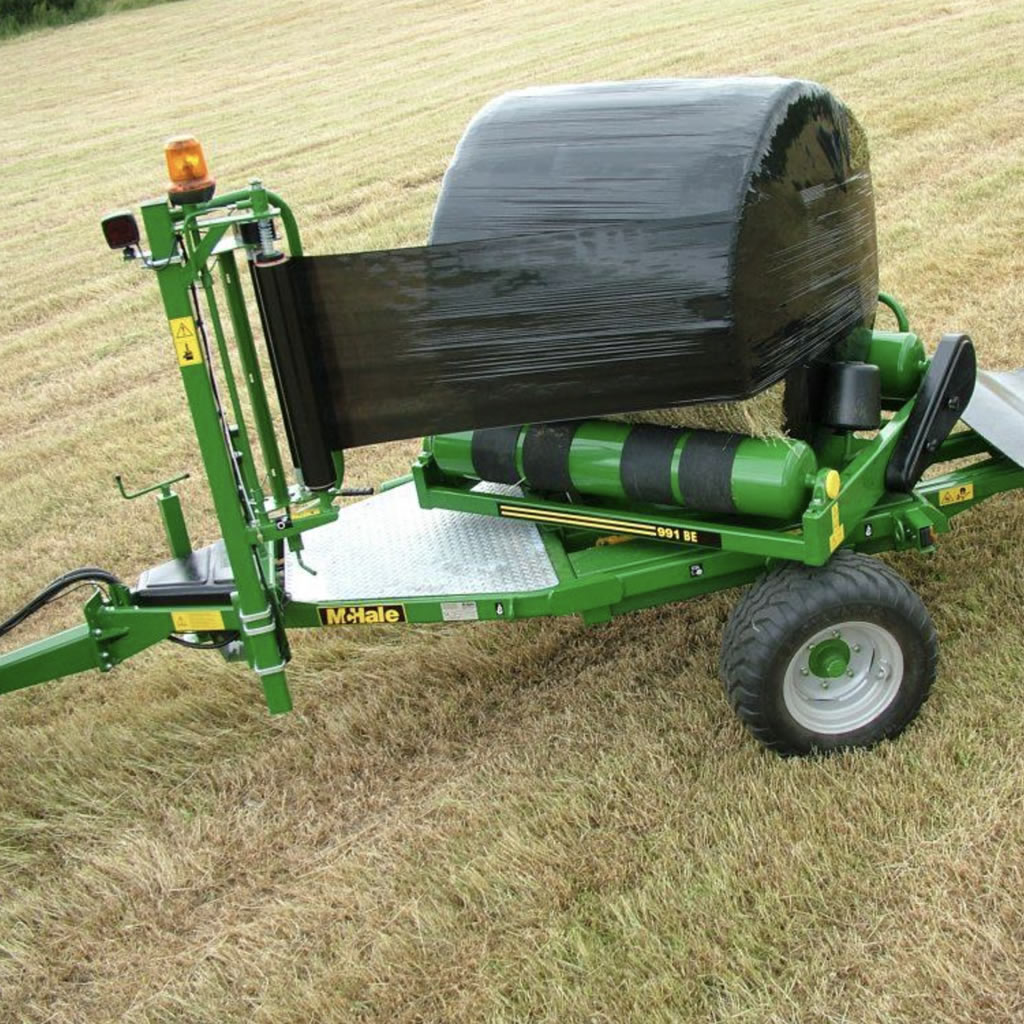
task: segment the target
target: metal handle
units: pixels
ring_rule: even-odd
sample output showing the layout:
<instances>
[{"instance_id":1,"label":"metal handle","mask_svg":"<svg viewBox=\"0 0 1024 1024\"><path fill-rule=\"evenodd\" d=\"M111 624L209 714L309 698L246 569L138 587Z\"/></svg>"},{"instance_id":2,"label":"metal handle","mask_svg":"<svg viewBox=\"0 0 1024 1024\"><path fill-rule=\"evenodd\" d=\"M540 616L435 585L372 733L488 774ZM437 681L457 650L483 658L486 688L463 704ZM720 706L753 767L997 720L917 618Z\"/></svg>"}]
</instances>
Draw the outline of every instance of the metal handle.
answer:
<instances>
[{"instance_id":1,"label":"metal handle","mask_svg":"<svg viewBox=\"0 0 1024 1024\"><path fill-rule=\"evenodd\" d=\"M899 331L905 333L909 331L909 320L905 311L900 303L890 294L883 292L879 292L878 297L879 303L892 311L896 317Z\"/></svg>"},{"instance_id":2,"label":"metal handle","mask_svg":"<svg viewBox=\"0 0 1024 1024\"><path fill-rule=\"evenodd\" d=\"M154 491L161 490L167 495L171 486L176 483L180 482L189 478L190 474L186 472L180 475L170 479L139 490L129 494L125 489L121 474L115 474L114 478L122 497L127 500L132 500Z\"/></svg>"}]
</instances>

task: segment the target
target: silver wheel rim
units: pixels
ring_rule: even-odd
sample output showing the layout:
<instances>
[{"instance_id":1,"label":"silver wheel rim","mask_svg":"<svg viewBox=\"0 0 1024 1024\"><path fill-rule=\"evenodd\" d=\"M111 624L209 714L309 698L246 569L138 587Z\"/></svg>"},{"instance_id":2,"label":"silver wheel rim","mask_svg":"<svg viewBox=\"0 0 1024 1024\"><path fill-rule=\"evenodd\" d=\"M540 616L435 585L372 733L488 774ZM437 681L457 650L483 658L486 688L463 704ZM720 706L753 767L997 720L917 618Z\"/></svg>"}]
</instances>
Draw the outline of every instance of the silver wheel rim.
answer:
<instances>
[{"instance_id":1,"label":"silver wheel rim","mask_svg":"<svg viewBox=\"0 0 1024 1024\"><path fill-rule=\"evenodd\" d=\"M783 697L787 711L798 724L813 732L830 735L849 733L873 722L891 705L900 689L904 670L903 654L895 637L886 629L876 624L862 621L849 621L835 624L817 632L804 641L787 666L783 686ZM816 671L815 649L824 644L845 645L848 653L847 663L839 674Z\"/></svg>"}]
</instances>

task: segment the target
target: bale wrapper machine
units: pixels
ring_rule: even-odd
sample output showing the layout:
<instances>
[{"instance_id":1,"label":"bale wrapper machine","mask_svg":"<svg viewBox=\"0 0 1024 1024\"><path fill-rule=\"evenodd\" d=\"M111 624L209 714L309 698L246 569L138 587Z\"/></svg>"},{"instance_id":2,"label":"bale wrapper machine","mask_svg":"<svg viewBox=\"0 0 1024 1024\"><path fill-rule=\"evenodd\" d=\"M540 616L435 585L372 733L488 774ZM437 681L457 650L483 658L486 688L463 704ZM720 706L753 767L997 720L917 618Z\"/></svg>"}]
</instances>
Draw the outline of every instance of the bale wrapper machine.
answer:
<instances>
[{"instance_id":1,"label":"bale wrapper machine","mask_svg":"<svg viewBox=\"0 0 1024 1024\"><path fill-rule=\"evenodd\" d=\"M574 192L622 186L609 160L593 178L572 177L572 152L594 161L592 135L574 152L566 132L597 108L605 142L623 85L527 91L487 108L464 137L443 187L429 247L381 253L307 258L292 209L258 181L218 197L196 140L175 138L166 149L171 191L141 206L144 234L128 211L104 219L107 243L155 274L166 313L167 352L179 368L221 534L214 543L193 547L172 479L147 490L156 493L172 557L129 584L93 568L66 574L0 627L6 633L73 583L95 582L81 625L0 656L0 693L94 668L106 673L135 653L167 639L247 663L259 678L271 713L292 708L286 677L290 629L513 621L540 616L579 615L586 624L730 587L753 584L733 610L724 635L720 671L738 715L762 743L787 754L867 745L901 732L924 702L936 672L937 638L921 601L898 575L871 555L890 550L932 551L954 517L994 495L1024 485L1024 382L1020 374L976 373L973 345L965 334L945 335L930 359L897 300L878 294L866 153L855 121L819 87L769 80L630 84L630 119L641 96L656 129L642 137L633 120L615 152L646 153L644 210L667 179L649 170L697 159L683 170L720 190L699 210L701 189L688 192L679 216L642 220L632 199L587 204L591 220L565 218L566 192L551 204L554 219L537 225L538 201L509 206L506 176L565 175ZM788 433L774 438L606 419L629 409L749 397L784 379ZM344 446L411 436L413 425L428 434L409 474L359 502L343 504ZM531 159L488 162L494 134L512 139L540 103L551 111L558 160L533 136ZM683 156L651 157L668 118L698 117ZM896 330L874 329L875 297L895 316ZM722 139L708 141L708 117L733 141L724 164ZM260 352L248 310L254 298L267 348ZM704 252L678 282L678 253ZM802 286L782 296L793 261ZM849 264L858 275L835 286Z\"/></svg>"}]
</instances>

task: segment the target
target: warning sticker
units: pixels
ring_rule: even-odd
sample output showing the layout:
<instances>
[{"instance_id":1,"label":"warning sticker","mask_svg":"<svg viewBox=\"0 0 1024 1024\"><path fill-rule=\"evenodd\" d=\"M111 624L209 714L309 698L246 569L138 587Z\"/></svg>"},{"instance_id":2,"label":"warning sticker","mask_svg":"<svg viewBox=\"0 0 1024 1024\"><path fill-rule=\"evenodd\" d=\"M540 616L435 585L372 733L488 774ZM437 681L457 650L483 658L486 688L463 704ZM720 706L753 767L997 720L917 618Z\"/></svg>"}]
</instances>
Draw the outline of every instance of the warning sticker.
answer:
<instances>
[{"instance_id":1,"label":"warning sticker","mask_svg":"<svg viewBox=\"0 0 1024 1024\"><path fill-rule=\"evenodd\" d=\"M834 552L838 546L842 543L845 538L845 530L841 521L838 504L834 504L831 511L832 519L832 531L829 538L829 548L830 552Z\"/></svg>"},{"instance_id":2,"label":"warning sticker","mask_svg":"<svg viewBox=\"0 0 1024 1024\"><path fill-rule=\"evenodd\" d=\"M973 482L958 486L944 489L939 491L939 505L944 506L968 501L974 499L974 487Z\"/></svg>"},{"instance_id":3,"label":"warning sticker","mask_svg":"<svg viewBox=\"0 0 1024 1024\"><path fill-rule=\"evenodd\" d=\"M187 612L172 612L172 620L175 632L202 632L224 630L223 614L219 611L189 611Z\"/></svg>"},{"instance_id":4,"label":"warning sticker","mask_svg":"<svg viewBox=\"0 0 1024 1024\"><path fill-rule=\"evenodd\" d=\"M199 365L203 362L202 351L198 341L195 323L193 317L187 316L169 319L169 326L177 355L179 366Z\"/></svg>"}]
</instances>

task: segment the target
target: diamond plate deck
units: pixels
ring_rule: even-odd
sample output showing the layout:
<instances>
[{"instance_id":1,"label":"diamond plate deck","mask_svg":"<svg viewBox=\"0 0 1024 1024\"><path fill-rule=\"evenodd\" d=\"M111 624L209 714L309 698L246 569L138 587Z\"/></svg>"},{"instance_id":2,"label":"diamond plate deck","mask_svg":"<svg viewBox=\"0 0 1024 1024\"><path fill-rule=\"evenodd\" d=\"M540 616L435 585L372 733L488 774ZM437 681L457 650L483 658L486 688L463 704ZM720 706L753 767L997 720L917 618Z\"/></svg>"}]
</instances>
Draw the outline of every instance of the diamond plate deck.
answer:
<instances>
[{"instance_id":1,"label":"diamond plate deck","mask_svg":"<svg viewBox=\"0 0 1024 1024\"><path fill-rule=\"evenodd\" d=\"M293 601L309 603L535 591L556 585L558 580L535 524L441 509L424 510L418 504L414 484L408 483L342 509L336 522L303 533L303 561L318 573L314 576L304 570L290 552L285 561L285 590ZM521 494L518 488L489 484L487 491L510 496Z\"/></svg>"},{"instance_id":2,"label":"diamond plate deck","mask_svg":"<svg viewBox=\"0 0 1024 1024\"><path fill-rule=\"evenodd\" d=\"M1024 466L1024 368L1015 371L1005 372L978 371L974 392L962 419L977 433L1020 466Z\"/></svg>"}]
</instances>

